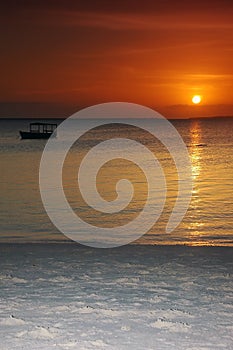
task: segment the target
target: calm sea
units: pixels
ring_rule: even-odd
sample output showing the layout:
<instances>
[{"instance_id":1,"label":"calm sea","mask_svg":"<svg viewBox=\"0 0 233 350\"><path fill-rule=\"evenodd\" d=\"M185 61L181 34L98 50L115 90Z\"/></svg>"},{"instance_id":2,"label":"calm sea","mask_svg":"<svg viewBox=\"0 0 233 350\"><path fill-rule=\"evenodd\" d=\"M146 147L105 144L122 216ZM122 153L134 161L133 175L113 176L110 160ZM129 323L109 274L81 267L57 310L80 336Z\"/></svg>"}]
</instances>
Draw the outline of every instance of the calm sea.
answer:
<instances>
[{"instance_id":1,"label":"calm sea","mask_svg":"<svg viewBox=\"0 0 233 350\"><path fill-rule=\"evenodd\" d=\"M116 194L114 184L123 176L130 179L135 187L135 195L131 205L121 212L116 214L106 214L98 213L90 209L83 200L77 187L77 168L84 154L99 142L109 137L130 137L142 143L154 153L160 161L166 176L168 189L166 203L160 218L150 231L135 243L140 244L178 244L201 245L216 245L233 246L233 118L211 118L212 119L177 120L171 122L181 135L188 149L191 159L193 178L193 189L191 202L185 217L178 227L170 234L165 233L165 227L177 195L177 175L171 158L164 147L153 139L149 134L142 132L134 127L109 125L90 132L83 136L71 149L64 165L63 183L67 198L74 211L81 217L96 226L113 227L117 225L123 225L138 215L146 199L146 193L147 189L143 173L137 170L132 163L121 160L114 160L103 167L98 178L98 190L105 199L113 200ZM27 128L30 120L0 120L0 186L1 190L0 205L0 242L66 242L68 238L61 234L51 222L46 213L41 200L39 188L39 164L46 140L20 140L18 130Z\"/></svg>"}]
</instances>

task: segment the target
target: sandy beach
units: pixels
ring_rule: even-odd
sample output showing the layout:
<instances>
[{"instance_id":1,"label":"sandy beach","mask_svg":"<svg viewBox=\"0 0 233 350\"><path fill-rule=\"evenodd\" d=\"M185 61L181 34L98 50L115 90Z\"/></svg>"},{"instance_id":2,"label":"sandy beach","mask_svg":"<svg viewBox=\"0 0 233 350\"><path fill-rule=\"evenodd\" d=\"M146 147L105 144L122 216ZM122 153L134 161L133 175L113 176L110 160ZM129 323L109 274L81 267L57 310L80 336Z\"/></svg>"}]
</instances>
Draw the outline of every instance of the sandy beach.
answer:
<instances>
[{"instance_id":1,"label":"sandy beach","mask_svg":"<svg viewBox=\"0 0 233 350\"><path fill-rule=\"evenodd\" d=\"M71 243L67 244L0 244L0 255L0 337L2 350L15 349L115 349L119 350L128 349L232 349L233 343L233 271L232 248L218 247L152 246L127 246L115 249L92 249Z\"/></svg>"}]
</instances>

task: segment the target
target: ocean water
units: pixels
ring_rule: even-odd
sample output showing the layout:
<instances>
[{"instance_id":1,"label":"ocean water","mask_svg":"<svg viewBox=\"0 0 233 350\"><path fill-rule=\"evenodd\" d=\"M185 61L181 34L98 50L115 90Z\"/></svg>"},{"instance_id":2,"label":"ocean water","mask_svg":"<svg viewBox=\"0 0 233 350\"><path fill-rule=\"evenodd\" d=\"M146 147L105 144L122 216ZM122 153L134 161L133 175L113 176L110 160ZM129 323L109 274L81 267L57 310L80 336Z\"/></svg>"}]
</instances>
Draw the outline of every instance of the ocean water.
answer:
<instances>
[{"instance_id":1,"label":"ocean water","mask_svg":"<svg viewBox=\"0 0 233 350\"><path fill-rule=\"evenodd\" d=\"M177 197L177 173L172 158L164 146L147 133L132 126L106 125L91 131L84 135L73 146L66 158L63 170L63 186L68 201L74 212L84 220L95 226L111 228L120 225L124 225L135 219L142 209L147 199L147 185L145 175L131 162L125 160L114 159L102 167L97 178L97 187L99 192L104 199L110 201L116 198L116 184L119 179L126 178L130 180L134 187L134 196L131 203L123 210L118 213L108 214L99 212L89 207L82 197L77 182L77 173L81 160L90 149L102 141L114 137L130 138L143 144L155 154L161 165L166 176L167 192L166 202L159 218L148 232L134 243L139 244L172 244L233 246L233 118L212 118L210 119L176 120L171 122L182 137L188 149L191 161L193 186L191 202L184 218L177 228L172 233L166 233L165 229ZM50 220L42 204L39 188L39 163L47 140L20 140L19 130L27 129L30 120L22 119L7 120L1 119L0 127L0 242L61 242L70 240L58 230ZM161 196L158 190L157 197Z\"/></svg>"}]
</instances>

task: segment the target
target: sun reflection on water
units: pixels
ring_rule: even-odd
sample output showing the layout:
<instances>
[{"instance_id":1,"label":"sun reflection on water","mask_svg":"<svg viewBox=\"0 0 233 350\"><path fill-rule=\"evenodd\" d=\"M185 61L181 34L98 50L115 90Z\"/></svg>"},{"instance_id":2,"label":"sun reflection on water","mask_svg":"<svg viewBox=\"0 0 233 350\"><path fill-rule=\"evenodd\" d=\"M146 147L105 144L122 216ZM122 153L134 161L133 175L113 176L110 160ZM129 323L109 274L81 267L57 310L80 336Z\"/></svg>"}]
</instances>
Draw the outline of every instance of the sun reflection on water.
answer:
<instances>
[{"instance_id":1,"label":"sun reflection on water","mask_svg":"<svg viewBox=\"0 0 233 350\"><path fill-rule=\"evenodd\" d=\"M200 202L201 202L199 181L202 175L202 162L201 162L204 143L203 145L202 140L202 131L200 123L198 120L193 120L191 124L190 133L190 140L189 151L191 159L192 173L193 180L192 203L191 202L192 213L190 216L191 221L189 223L188 228L191 234L195 236L201 235L201 230L205 224L203 222L200 218L199 213L200 215Z\"/></svg>"},{"instance_id":2,"label":"sun reflection on water","mask_svg":"<svg viewBox=\"0 0 233 350\"><path fill-rule=\"evenodd\" d=\"M195 119L191 125L190 136L190 152L192 167L193 180L194 182L197 180L200 175L201 169L201 164L200 159L201 161L202 142L201 144L202 134L201 136L202 131L199 122ZM195 183L194 184L194 189L195 187Z\"/></svg>"}]
</instances>

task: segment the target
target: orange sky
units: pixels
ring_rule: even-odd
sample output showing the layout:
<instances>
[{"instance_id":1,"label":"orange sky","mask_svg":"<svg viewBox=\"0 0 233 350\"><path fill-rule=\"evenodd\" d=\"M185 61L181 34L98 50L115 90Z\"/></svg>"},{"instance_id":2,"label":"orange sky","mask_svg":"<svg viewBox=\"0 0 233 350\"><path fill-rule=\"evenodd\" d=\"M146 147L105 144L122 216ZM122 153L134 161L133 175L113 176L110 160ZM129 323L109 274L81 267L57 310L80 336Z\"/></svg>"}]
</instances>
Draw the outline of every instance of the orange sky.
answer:
<instances>
[{"instance_id":1,"label":"orange sky","mask_svg":"<svg viewBox=\"0 0 233 350\"><path fill-rule=\"evenodd\" d=\"M196 1L192 3L185 1L120 1L112 3L108 1L85 1L80 4L76 1L25 1L23 6L10 1L0 7L0 43L1 47L0 84L0 116L67 116L81 107L108 101L125 101L138 103L153 107L168 117L179 117L233 115L233 64L232 60L233 38L233 1ZM194 94L200 94L204 98L200 106L192 106L191 99Z\"/></svg>"}]
</instances>

